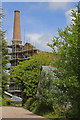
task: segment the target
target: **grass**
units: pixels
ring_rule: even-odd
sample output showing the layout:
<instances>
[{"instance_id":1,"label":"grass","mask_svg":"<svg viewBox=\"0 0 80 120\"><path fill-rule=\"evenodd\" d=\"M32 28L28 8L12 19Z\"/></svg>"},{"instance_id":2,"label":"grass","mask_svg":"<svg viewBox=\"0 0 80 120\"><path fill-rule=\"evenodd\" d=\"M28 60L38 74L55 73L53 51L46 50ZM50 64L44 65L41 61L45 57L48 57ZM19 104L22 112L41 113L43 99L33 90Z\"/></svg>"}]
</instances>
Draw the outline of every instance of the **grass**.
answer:
<instances>
[{"instance_id":1,"label":"grass","mask_svg":"<svg viewBox=\"0 0 80 120\"><path fill-rule=\"evenodd\" d=\"M46 105L46 103L44 102L42 102L38 100L33 98L29 98L26 103L25 103L23 107L26 109L27 109L36 114L42 116L46 118L48 118L52 120L56 119L56 118L60 119L60 120L64 118L65 120L65 116L62 114L61 116L58 110L55 114L55 112L54 109L50 106Z\"/></svg>"}]
</instances>

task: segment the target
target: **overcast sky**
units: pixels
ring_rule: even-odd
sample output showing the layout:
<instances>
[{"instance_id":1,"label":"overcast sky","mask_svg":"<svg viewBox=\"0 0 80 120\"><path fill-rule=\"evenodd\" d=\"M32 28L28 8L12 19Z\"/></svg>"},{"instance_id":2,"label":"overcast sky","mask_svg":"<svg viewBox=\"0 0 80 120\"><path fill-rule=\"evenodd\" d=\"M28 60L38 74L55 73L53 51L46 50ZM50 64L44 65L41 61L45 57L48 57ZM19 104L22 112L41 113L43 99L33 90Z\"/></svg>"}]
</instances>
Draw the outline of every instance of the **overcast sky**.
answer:
<instances>
[{"instance_id":1,"label":"overcast sky","mask_svg":"<svg viewBox=\"0 0 80 120\"><path fill-rule=\"evenodd\" d=\"M71 20L71 17L67 14L70 14L71 9L75 9L75 2L3 2L2 6L3 8L4 14L6 15L4 20L3 21L3 29L8 31L6 33L6 38L8 38L8 43L10 43L13 38L13 32L14 14L14 10L20 10L20 14L21 32L21 39L23 43L29 42L38 48L38 49L50 52L52 50L46 45L48 42L50 43L53 37L59 34L58 33L57 31L59 27L60 28L65 29L63 28L70 24Z\"/></svg>"}]
</instances>

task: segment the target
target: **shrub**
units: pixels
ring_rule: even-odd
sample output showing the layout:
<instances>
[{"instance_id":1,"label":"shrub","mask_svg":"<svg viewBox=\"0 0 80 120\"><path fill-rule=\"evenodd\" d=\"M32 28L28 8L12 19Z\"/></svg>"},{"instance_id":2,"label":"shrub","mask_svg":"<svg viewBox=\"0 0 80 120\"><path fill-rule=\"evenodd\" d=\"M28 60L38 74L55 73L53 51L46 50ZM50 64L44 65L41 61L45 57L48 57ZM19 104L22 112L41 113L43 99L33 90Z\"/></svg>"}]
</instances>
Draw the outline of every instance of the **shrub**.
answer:
<instances>
[{"instance_id":1,"label":"shrub","mask_svg":"<svg viewBox=\"0 0 80 120\"><path fill-rule=\"evenodd\" d=\"M30 107L30 111L34 112L34 114L37 108L39 103L38 103L36 99L35 102L34 100Z\"/></svg>"},{"instance_id":2,"label":"shrub","mask_svg":"<svg viewBox=\"0 0 80 120\"><path fill-rule=\"evenodd\" d=\"M52 106L48 106L45 102L41 101L38 101L38 100L32 105L35 105L36 108L35 109L34 113L38 114L39 115L43 115L48 114L48 113L53 111L53 110ZM33 106L33 107L34 107L35 106Z\"/></svg>"},{"instance_id":3,"label":"shrub","mask_svg":"<svg viewBox=\"0 0 80 120\"><path fill-rule=\"evenodd\" d=\"M6 98L6 103L7 105L11 105L11 101L13 101L9 98Z\"/></svg>"},{"instance_id":4,"label":"shrub","mask_svg":"<svg viewBox=\"0 0 80 120\"><path fill-rule=\"evenodd\" d=\"M57 103L56 102L53 106L54 111L53 114L57 116L56 117L60 118L59 117L61 116L65 116L64 112L64 108L63 110L60 105Z\"/></svg>"},{"instance_id":5,"label":"shrub","mask_svg":"<svg viewBox=\"0 0 80 120\"><path fill-rule=\"evenodd\" d=\"M8 98L5 99L6 105L11 105L11 102L12 100Z\"/></svg>"},{"instance_id":6,"label":"shrub","mask_svg":"<svg viewBox=\"0 0 80 120\"><path fill-rule=\"evenodd\" d=\"M37 93L37 97L42 101L45 103L46 103L47 106L52 106L54 102L55 101L59 100L56 98L59 97L61 94L61 92L59 88L57 87L54 79L56 79L54 75L53 70L52 72L51 70L47 73L43 71L41 75L40 76L38 87Z\"/></svg>"},{"instance_id":7,"label":"shrub","mask_svg":"<svg viewBox=\"0 0 80 120\"><path fill-rule=\"evenodd\" d=\"M43 115L52 111L53 111L53 108L50 106L46 105L46 103L35 98L29 98L24 105L24 108L29 110L33 112L34 113L35 113L39 115Z\"/></svg>"},{"instance_id":8,"label":"shrub","mask_svg":"<svg viewBox=\"0 0 80 120\"><path fill-rule=\"evenodd\" d=\"M6 101L3 97L2 100L2 105L4 106L8 105L6 103Z\"/></svg>"},{"instance_id":9,"label":"shrub","mask_svg":"<svg viewBox=\"0 0 80 120\"><path fill-rule=\"evenodd\" d=\"M35 98L30 97L25 103L23 107L27 109L30 109L31 104L37 99Z\"/></svg>"},{"instance_id":10,"label":"shrub","mask_svg":"<svg viewBox=\"0 0 80 120\"><path fill-rule=\"evenodd\" d=\"M2 106L2 97L0 95L0 106Z\"/></svg>"}]
</instances>

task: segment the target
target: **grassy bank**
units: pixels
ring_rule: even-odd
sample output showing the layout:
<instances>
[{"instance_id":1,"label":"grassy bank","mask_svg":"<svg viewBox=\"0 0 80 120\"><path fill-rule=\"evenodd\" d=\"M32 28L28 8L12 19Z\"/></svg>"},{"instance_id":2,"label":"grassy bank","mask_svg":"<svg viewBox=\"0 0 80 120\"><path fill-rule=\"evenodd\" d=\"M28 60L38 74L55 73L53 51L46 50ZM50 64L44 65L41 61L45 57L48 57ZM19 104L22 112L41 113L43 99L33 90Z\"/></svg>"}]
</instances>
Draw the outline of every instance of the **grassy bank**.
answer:
<instances>
[{"instance_id":1,"label":"grassy bank","mask_svg":"<svg viewBox=\"0 0 80 120\"><path fill-rule=\"evenodd\" d=\"M52 119L59 118L60 120L64 118L65 119L64 111L62 111L57 107L54 108L54 107L50 105L46 105L46 103L36 99L37 98L29 98L26 102L23 107L26 109L27 109L36 114L47 118ZM56 106L57 106L57 105L56 104Z\"/></svg>"}]
</instances>

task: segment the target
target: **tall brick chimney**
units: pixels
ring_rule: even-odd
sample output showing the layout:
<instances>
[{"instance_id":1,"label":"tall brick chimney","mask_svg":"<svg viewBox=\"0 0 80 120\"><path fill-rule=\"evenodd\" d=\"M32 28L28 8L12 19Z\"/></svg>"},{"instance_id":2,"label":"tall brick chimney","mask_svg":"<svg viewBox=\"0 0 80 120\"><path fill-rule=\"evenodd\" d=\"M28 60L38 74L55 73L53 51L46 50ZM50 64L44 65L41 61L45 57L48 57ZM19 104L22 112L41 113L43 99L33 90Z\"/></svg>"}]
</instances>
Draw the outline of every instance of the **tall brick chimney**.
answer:
<instances>
[{"instance_id":1,"label":"tall brick chimney","mask_svg":"<svg viewBox=\"0 0 80 120\"><path fill-rule=\"evenodd\" d=\"M20 23L20 11L19 10L15 10L14 13L14 23L13 36L13 42L16 41L18 43L16 44L21 44L22 40L21 42L21 36Z\"/></svg>"}]
</instances>

